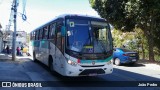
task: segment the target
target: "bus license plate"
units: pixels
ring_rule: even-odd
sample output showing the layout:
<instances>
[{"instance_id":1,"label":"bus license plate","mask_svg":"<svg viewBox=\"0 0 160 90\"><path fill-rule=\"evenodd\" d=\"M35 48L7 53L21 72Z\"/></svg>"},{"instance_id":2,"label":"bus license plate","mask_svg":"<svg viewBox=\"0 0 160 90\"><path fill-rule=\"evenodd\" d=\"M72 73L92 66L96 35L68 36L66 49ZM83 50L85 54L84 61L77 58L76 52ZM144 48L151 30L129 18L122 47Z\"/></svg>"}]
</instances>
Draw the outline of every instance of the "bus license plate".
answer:
<instances>
[{"instance_id":1,"label":"bus license plate","mask_svg":"<svg viewBox=\"0 0 160 90\"><path fill-rule=\"evenodd\" d=\"M136 61L136 59L131 60L134 61Z\"/></svg>"},{"instance_id":2,"label":"bus license plate","mask_svg":"<svg viewBox=\"0 0 160 90\"><path fill-rule=\"evenodd\" d=\"M98 74L96 73L93 73L89 74L89 76L96 76Z\"/></svg>"}]
</instances>

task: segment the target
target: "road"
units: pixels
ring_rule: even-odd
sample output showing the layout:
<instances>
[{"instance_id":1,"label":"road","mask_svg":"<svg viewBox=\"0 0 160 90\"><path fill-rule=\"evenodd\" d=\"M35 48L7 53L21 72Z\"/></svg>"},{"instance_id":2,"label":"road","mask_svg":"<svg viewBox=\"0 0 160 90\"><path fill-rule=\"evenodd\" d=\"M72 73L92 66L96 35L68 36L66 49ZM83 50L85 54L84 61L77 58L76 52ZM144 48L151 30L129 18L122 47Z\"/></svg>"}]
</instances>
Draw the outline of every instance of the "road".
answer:
<instances>
[{"instance_id":1,"label":"road","mask_svg":"<svg viewBox=\"0 0 160 90\"><path fill-rule=\"evenodd\" d=\"M137 90L160 90L160 87L108 87L106 83L106 87L105 84L100 86L98 86L99 84L97 83L105 83L108 81L121 81L115 84L126 83L127 85L127 81L160 81L160 70L157 69L155 70L147 68L146 65L141 64L137 64L133 66L129 66L125 65L121 66L114 66L114 70L112 74L99 76L85 77L63 77L56 73L51 73L46 66L38 62L38 63L33 62L32 60L26 57L27 58L22 58L16 61L0 61L0 81L54 81L53 84L57 84L53 87L33 88L0 88L0 90L44 90L76 90L90 90L88 89L95 90L108 90L106 89L113 90ZM86 81L91 81L93 85L93 82L95 86L93 86L89 85L89 82ZM71 83L69 84L63 81L71 81ZM74 84L72 85L70 87L70 84ZM77 82L78 84L78 85L76 84ZM81 81L80 83L78 82ZM78 86L73 86L76 85ZM82 85L83 87L80 86Z\"/></svg>"}]
</instances>

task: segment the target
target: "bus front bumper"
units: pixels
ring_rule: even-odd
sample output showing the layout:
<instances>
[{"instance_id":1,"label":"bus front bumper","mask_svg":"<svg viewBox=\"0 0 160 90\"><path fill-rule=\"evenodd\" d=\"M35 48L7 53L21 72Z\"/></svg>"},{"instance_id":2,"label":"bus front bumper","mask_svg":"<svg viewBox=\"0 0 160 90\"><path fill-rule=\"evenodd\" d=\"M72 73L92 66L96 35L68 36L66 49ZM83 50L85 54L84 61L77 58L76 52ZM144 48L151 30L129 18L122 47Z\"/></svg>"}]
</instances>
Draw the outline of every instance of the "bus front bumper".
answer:
<instances>
[{"instance_id":1,"label":"bus front bumper","mask_svg":"<svg viewBox=\"0 0 160 90\"><path fill-rule=\"evenodd\" d=\"M65 76L93 76L100 75L111 74L113 71L113 64L107 65L107 64L101 67L82 67L79 65L75 66L77 67L69 65L68 66L70 67L66 68L65 72L66 70Z\"/></svg>"}]
</instances>

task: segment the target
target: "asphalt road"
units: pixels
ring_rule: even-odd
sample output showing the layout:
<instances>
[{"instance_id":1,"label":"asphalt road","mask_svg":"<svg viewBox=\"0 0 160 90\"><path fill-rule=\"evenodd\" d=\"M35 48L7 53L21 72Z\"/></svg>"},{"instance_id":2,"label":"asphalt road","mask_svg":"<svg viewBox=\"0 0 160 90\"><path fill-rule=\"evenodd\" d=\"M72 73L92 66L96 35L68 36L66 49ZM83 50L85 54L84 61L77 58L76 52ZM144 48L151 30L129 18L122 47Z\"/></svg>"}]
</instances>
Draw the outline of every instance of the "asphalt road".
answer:
<instances>
[{"instance_id":1,"label":"asphalt road","mask_svg":"<svg viewBox=\"0 0 160 90\"><path fill-rule=\"evenodd\" d=\"M146 81L159 81L160 83L160 71L159 69L155 69L157 70L147 68L146 65L142 64L137 64L133 66L126 65L118 66L114 66L114 70L112 74L99 76L85 77L64 77L56 73L51 73L46 66L38 62L39 63L35 63L30 59L26 57L27 58L21 58L20 60L16 61L4 61L6 60L0 61L0 81L43 81L53 85L54 87L31 88L0 88L0 90L91 90L89 89L94 90L160 90L160 87L115 87L122 84L128 84L128 86L130 82L128 81L139 81L137 82ZM118 84L113 87L107 86L111 84Z\"/></svg>"}]
</instances>

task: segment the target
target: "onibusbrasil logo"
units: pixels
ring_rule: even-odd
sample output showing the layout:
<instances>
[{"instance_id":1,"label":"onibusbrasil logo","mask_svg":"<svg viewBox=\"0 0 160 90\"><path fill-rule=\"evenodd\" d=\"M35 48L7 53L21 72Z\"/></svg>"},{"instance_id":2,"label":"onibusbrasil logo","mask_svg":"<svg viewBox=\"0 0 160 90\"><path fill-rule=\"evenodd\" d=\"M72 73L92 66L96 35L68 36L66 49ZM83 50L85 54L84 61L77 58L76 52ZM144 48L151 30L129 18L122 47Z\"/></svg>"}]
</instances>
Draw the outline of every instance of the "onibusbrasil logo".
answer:
<instances>
[{"instance_id":1,"label":"onibusbrasil logo","mask_svg":"<svg viewBox=\"0 0 160 90\"><path fill-rule=\"evenodd\" d=\"M31 82L1 82L1 86L4 87L42 87L42 83L34 82L35 83Z\"/></svg>"}]
</instances>

